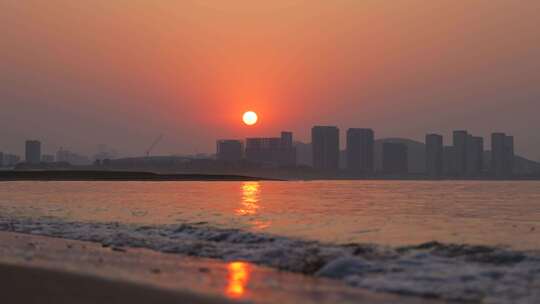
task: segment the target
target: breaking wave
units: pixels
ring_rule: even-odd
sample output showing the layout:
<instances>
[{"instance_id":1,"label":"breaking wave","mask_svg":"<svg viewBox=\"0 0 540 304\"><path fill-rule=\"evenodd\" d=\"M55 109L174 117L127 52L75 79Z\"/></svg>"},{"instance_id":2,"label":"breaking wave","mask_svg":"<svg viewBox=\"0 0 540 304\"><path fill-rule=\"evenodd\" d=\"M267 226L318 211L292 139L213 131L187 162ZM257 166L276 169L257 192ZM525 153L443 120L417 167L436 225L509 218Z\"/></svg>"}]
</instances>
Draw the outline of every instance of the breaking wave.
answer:
<instances>
[{"instance_id":1,"label":"breaking wave","mask_svg":"<svg viewBox=\"0 0 540 304\"><path fill-rule=\"evenodd\" d=\"M162 252L233 261L240 260L288 271L341 280L350 285L376 291L460 301L491 303L540 303L540 252L520 252L501 247L479 246L433 242L396 248L370 244L355 244L339 245L243 231L235 229L222 229L211 227L206 223L146 226L130 224L107 223L70 222L52 218L37 219L0 217L0 230L38 235L58 237L76 240L96 242L108 247L128 247L147 248Z\"/></svg>"}]
</instances>

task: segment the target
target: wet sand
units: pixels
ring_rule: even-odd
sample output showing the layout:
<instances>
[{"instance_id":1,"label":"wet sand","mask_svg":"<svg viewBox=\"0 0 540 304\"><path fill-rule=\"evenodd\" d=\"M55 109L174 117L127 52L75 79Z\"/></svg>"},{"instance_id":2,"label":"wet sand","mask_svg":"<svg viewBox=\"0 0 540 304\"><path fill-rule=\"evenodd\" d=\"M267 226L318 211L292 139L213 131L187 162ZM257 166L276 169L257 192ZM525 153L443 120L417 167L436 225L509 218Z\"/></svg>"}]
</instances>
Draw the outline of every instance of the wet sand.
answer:
<instances>
[{"instance_id":1,"label":"wet sand","mask_svg":"<svg viewBox=\"0 0 540 304\"><path fill-rule=\"evenodd\" d=\"M225 263L217 260L194 258L179 255L165 254L143 249L104 247L99 244L23 234L0 232L0 281L3 303L221 303L238 302L263 303L443 303L434 300L369 292L349 287L339 282L325 279L319 279L239 262Z\"/></svg>"},{"instance_id":2,"label":"wet sand","mask_svg":"<svg viewBox=\"0 0 540 304\"><path fill-rule=\"evenodd\" d=\"M219 300L206 296L198 295L187 292L182 293L119 281L111 280L99 277L35 267L8 265L0 265L0 283L2 287L2 293L3 303L57 303L61 304L76 303L164 303L206 303L225 303L226 301Z\"/></svg>"}]
</instances>

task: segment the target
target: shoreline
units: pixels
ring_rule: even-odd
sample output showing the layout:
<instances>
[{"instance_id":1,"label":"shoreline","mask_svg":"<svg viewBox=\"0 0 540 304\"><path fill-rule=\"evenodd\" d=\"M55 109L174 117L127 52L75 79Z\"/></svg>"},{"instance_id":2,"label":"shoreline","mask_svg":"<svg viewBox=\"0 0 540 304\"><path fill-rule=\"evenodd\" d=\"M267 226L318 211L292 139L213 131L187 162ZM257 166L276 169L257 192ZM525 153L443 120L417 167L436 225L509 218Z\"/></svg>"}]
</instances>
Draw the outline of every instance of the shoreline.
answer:
<instances>
[{"instance_id":1,"label":"shoreline","mask_svg":"<svg viewBox=\"0 0 540 304\"><path fill-rule=\"evenodd\" d=\"M383 293L375 293L347 286L335 280L315 278L240 262L226 262L210 259L189 257L180 255L159 253L151 250L121 247L105 247L96 243L0 231L0 283L5 288L2 297L12 303L100 303L104 301L111 303L228 303L236 302L275 303L444 303L436 300Z\"/></svg>"},{"instance_id":2,"label":"shoreline","mask_svg":"<svg viewBox=\"0 0 540 304\"><path fill-rule=\"evenodd\" d=\"M498 182L505 181L507 182L540 181L540 177L534 176L518 176L510 178L478 177L443 177L435 179L420 175L400 176L362 176L332 175L322 175L318 176L308 175L304 176L300 175L279 174L263 172L216 173L159 173L148 171L110 170L89 170L85 169L77 170L39 170L0 170L0 182L5 181L121 181L153 181L157 182L164 181L271 181L412 181L427 182L475 181Z\"/></svg>"},{"instance_id":3,"label":"shoreline","mask_svg":"<svg viewBox=\"0 0 540 304\"><path fill-rule=\"evenodd\" d=\"M271 179L240 175L218 174L161 174L149 172L129 171L105 171L83 170L48 170L22 171L12 170L10 171L0 171L0 181L157 181L248 181L254 181L273 180Z\"/></svg>"},{"instance_id":4,"label":"shoreline","mask_svg":"<svg viewBox=\"0 0 540 304\"><path fill-rule=\"evenodd\" d=\"M188 290L228 298L230 290L237 299L258 303L349 303L351 299L377 297L393 297L400 303L424 303L429 299L445 302L531 303L540 298L540 284L540 251L517 251L502 247L432 242L392 248L374 244L329 244L231 229L210 228L198 223L160 226L107 223L62 222L57 220L0 219L0 244L0 264L16 257L21 265L41 266L33 262L43 260L61 270L74 270L116 279L128 280L161 287ZM373 300L366 303L382 303Z\"/></svg>"}]
</instances>

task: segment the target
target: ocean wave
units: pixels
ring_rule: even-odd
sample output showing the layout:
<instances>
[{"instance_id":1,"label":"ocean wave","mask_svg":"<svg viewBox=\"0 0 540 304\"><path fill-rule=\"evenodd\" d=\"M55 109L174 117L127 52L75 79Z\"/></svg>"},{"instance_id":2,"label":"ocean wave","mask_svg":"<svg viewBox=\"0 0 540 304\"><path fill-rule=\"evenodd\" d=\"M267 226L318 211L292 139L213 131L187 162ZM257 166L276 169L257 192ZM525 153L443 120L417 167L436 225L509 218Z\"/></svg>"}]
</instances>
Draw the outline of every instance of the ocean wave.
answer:
<instances>
[{"instance_id":1,"label":"ocean wave","mask_svg":"<svg viewBox=\"0 0 540 304\"><path fill-rule=\"evenodd\" d=\"M350 285L375 291L444 299L449 300L489 303L540 303L540 254L536 252L519 252L507 248L458 244L446 244L435 242L395 248L371 244L353 244L339 245L244 231L236 229L223 229L211 227L206 223L146 226L120 223L70 222L52 218L41 218L37 219L0 217L0 230L96 242L108 247L126 247L147 248L162 252L233 261L244 261L288 271L341 280Z\"/></svg>"}]
</instances>

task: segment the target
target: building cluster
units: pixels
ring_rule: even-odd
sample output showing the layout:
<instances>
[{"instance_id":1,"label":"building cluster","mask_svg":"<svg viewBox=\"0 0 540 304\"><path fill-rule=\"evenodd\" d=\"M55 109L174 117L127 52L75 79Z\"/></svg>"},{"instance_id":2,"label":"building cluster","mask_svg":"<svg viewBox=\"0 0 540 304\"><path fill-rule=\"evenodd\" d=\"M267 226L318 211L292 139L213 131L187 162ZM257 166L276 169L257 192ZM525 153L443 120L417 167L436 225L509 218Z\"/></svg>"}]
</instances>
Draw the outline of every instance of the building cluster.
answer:
<instances>
[{"instance_id":1,"label":"building cluster","mask_svg":"<svg viewBox=\"0 0 540 304\"><path fill-rule=\"evenodd\" d=\"M7 153L0 152L0 167L12 167L14 166L20 162L20 158L18 155Z\"/></svg>"},{"instance_id":2,"label":"building cluster","mask_svg":"<svg viewBox=\"0 0 540 304\"><path fill-rule=\"evenodd\" d=\"M375 172L375 139L374 130L367 128L351 128L347 130L346 139L346 172L351 175L358 176L372 176ZM333 126L314 126L312 129L312 141L313 167L318 170L329 172L336 172L340 170L340 145L339 140L340 136L338 127ZM382 149L382 173L389 175L403 175L408 173L408 148L406 144L400 143L384 143Z\"/></svg>"},{"instance_id":3,"label":"building cluster","mask_svg":"<svg viewBox=\"0 0 540 304\"><path fill-rule=\"evenodd\" d=\"M276 166L283 167L296 165L296 150L293 144L293 132L282 132L281 137L259 138L247 138L244 143L240 140L235 140L231 139L225 140L218 140L217 145L216 156L218 160L232 162L237 162L244 159L250 162L258 163L270 166Z\"/></svg>"},{"instance_id":4,"label":"building cluster","mask_svg":"<svg viewBox=\"0 0 540 304\"><path fill-rule=\"evenodd\" d=\"M409 164L414 168L418 167L417 162L411 162L411 158L418 159L418 149L412 147L410 152L407 143L389 140L377 142L377 155L376 150L375 132L369 128L349 128L346 133L345 151L340 150L340 129L335 126L314 126L311 131L311 144L293 143L293 133L284 131L279 137L260 137L241 140L232 139L218 140L216 146L216 159L222 163L218 164L206 156L194 164L203 164L207 170L231 163L277 168L289 168L310 166L316 171L328 176L369 177L377 176L404 177L411 174ZM433 179L446 178L476 178L483 177L508 178L513 176L515 167L514 138L504 133L492 133L491 138L491 150L488 154L484 148L484 138L473 135L464 130L453 131L451 145L445 147L443 136L438 134L427 134L425 138L425 175ZM90 159L61 148L55 155L43 154L41 141L28 139L25 143L24 163L31 165L41 165L51 163L78 165L90 165ZM22 160L16 155L0 152L0 167L14 167ZM107 157L103 160L109 162L109 157L117 153L105 147L100 147L100 156ZM145 165L151 162L160 162L161 158L147 157L141 159ZM185 158L175 158L173 163L186 163ZM411 169L414 174L420 174L417 169ZM172 164L169 160L163 164Z\"/></svg>"},{"instance_id":5,"label":"building cluster","mask_svg":"<svg viewBox=\"0 0 540 304\"><path fill-rule=\"evenodd\" d=\"M289 132L282 132L281 137L269 138L247 138L245 144L240 140L227 139L217 141L217 151L216 156L218 160L234 162L242 160L280 167L284 166L293 167L297 165L296 148L293 142L293 134ZM373 129L361 128L352 128L347 131L346 153L347 163L347 172L359 176L370 176L375 173L374 152L375 135ZM312 139L311 143L312 163L313 168L321 172L336 173L340 170L340 133L338 128L334 126L313 126L312 131ZM407 174L408 166L407 145L399 143L384 143L383 148L383 165L385 174Z\"/></svg>"},{"instance_id":6,"label":"building cluster","mask_svg":"<svg viewBox=\"0 0 540 304\"><path fill-rule=\"evenodd\" d=\"M25 143L25 155L24 162L34 165L34 164L38 164L42 162L42 157L45 157L45 159L49 159L50 155L42 155L41 142L36 140L27 140ZM0 167L13 167L22 162L21 158L18 155L0 152Z\"/></svg>"},{"instance_id":7,"label":"building cluster","mask_svg":"<svg viewBox=\"0 0 540 304\"><path fill-rule=\"evenodd\" d=\"M494 177L501 178L511 177L513 175L514 161L514 138L503 133L493 133L491 136L491 152L488 160L484 159L485 154L484 149L484 139L481 137L474 136L463 130L453 131L453 142L451 146L443 146L443 136L436 134L430 134L426 135L426 167L427 175L432 178L451 177L480 177L489 175Z\"/></svg>"},{"instance_id":8,"label":"building cluster","mask_svg":"<svg viewBox=\"0 0 540 304\"><path fill-rule=\"evenodd\" d=\"M320 172L345 174L349 176L366 177L377 175L388 176L405 176L410 173L409 168L410 157L407 144L400 142L385 142L381 143L380 160L380 166L375 167L375 135L373 130L368 128L349 128L346 133L346 150L342 154L340 148L340 130L335 126L314 126L311 131L311 162L314 169ZM426 175L431 178L473 178L490 176L500 178L512 177L514 162L514 138L503 133L493 133L491 139L491 153L486 153L484 149L484 139L478 136L474 136L463 130L453 131L452 144L445 147L442 134L427 134L425 140L425 155ZM292 132L283 132L281 137L271 138L247 138L245 143L239 140L218 140L217 145L217 159L225 161L238 161L243 160L277 166L296 166L296 147L293 143ZM341 157L347 158L340 161Z\"/></svg>"},{"instance_id":9,"label":"building cluster","mask_svg":"<svg viewBox=\"0 0 540 304\"><path fill-rule=\"evenodd\" d=\"M0 167L13 167L20 163L24 163L30 165L49 164L57 162L60 163L68 163L74 165L86 165L90 164L90 160L88 157L77 154L62 148L54 155L50 154L44 154L42 151L42 143L37 140L27 140L25 143L24 159L21 159L18 155L5 153L0 152Z\"/></svg>"}]
</instances>

